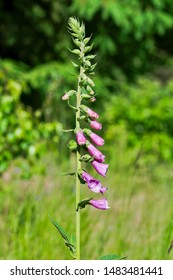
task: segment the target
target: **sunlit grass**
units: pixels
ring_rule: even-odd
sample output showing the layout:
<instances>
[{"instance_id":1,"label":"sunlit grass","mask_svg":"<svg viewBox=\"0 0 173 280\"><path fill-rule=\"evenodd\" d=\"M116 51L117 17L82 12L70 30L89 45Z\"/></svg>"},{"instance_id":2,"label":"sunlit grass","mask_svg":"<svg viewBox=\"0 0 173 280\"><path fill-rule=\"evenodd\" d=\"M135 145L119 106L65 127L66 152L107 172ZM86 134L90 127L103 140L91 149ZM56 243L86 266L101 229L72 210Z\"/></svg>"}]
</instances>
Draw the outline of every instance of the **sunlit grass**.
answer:
<instances>
[{"instance_id":1,"label":"sunlit grass","mask_svg":"<svg viewBox=\"0 0 173 280\"><path fill-rule=\"evenodd\" d=\"M103 185L110 187L105 195L108 199L111 209L107 211L100 211L89 206L82 210L81 217L81 245L82 259L96 259L109 253L114 253L129 259L171 259L173 256L172 250L167 256L167 250L173 237L173 191L172 184L173 174L171 166L161 164L151 168L144 165L135 170L132 164L127 166L118 162L118 154L115 161L113 153L107 178L102 179ZM75 162L73 156L70 160L58 162L51 153L44 158L38 161L37 165L45 168L39 168L46 171L39 174L35 174L29 179L21 179L20 169L12 166L4 175L0 180L0 230L1 234L0 251L0 259L71 259L68 250L65 246L63 241L49 219L49 214L69 233L75 234L75 181L73 177L62 176L60 173L73 170ZM86 185L82 185L82 198L97 197L87 187ZM92 170L93 177L96 171Z\"/></svg>"}]
</instances>

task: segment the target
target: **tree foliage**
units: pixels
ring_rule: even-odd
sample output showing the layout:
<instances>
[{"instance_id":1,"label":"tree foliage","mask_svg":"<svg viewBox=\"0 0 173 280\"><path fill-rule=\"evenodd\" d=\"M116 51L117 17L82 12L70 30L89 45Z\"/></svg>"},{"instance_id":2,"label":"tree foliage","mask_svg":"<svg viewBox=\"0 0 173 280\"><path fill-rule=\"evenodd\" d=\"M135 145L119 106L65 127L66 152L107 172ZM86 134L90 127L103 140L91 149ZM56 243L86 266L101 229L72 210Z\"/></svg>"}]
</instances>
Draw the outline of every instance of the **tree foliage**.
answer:
<instances>
[{"instance_id":1,"label":"tree foliage","mask_svg":"<svg viewBox=\"0 0 173 280\"><path fill-rule=\"evenodd\" d=\"M167 42L173 27L173 2L169 0L151 0L147 1L141 0L109 0L105 1L101 0L71 0L67 1L45 0L40 0L37 4L34 0L28 1L0 0L0 13L1 53L1 57L10 57L24 62L30 65L35 65L53 60L66 61L67 57L66 49L70 42L65 30L69 16L74 15L85 21L88 34L94 33L95 49L99 52L98 66L98 70L102 73L111 75L113 77L117 76L117 71L124 73L127 77L131 78L140 72L150 69L154 62L158 61L162 53L158 50L162 49L170 51L170 46Z\"/></svg>"}]
</instances>

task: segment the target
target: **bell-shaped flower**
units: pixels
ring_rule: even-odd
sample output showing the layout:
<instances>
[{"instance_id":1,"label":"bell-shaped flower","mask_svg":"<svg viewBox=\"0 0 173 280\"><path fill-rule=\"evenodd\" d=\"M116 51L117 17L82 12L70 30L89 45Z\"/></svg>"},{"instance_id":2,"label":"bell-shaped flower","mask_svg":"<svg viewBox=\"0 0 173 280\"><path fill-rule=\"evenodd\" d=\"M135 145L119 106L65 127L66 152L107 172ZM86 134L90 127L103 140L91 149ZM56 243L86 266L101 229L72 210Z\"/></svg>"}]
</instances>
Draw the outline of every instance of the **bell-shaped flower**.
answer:
<instances>
[{"instance_id":1,"label":"bell-shaped flower","mask_svg":"<svg viewBox=\"0 0 173 280\"><path fill-rule=\"evenodd\" d=\"M102 138L96 134L92 132L90 135L91 140L98 146L103 146L104 144L104 139Z\"/></svg>"},{"instance_id":2,"label":"bell-shaped flower","mask_svg":"<svg viewBox=\"0 0 173 280\"><path fill-rule=\"evenodd\" d=\"M91 163L95 170L102 176L106 176L106 175L108 168L109 164L104 164L99 162L95 160L93 161L91 162L93 163Z\"/></svg>"},{"instance_id":3,"label":"bell-shaped flower","mask_svg":"<svg viewBox=\"0 0 173 280\"><path fill-rule=\"evenodd\" d=\"M90 129L85 129L87 128L83 129L83 132L91 138L91 139L94 143L95 144L98 146L100 146L104 145L104 139L99 136L91 131Z\"/></svg>"},{"instance_id":4,"label":"bell-shaped flower","mask_svg":"<svg viewBox=\"0 0 173 280\"><path fill-rule=\"evenodd\" d=\"M77 131L76 136L77 143L80 145L85 145L86 143L86 139L82 131L78 130L80 131Z\"/></svg>"},{"instance_id":5,"label":"bell-shaped flower","mask_svg":"<svg viewBox=\"0 0 173 280\"><path fill-rule=\"evenodd\" d=\"M105 155L104 155L96 148L88 141L87 140L86 144L89 154L93 157L94 157L95 160L99 162L104 162L105 158Z\"/></svg>"},{"instance_id":6,"label":"bell-shaped flower","mask_svg":"<svg viewBox=\"0 0 173 280\"><path fill-rule=\"evenodd\" d=\"M89 204L98 209L102 210L106 210L110 208L108 205L108 202L106 198L101 198L103 199L97 200L91 199L89 202Z\"/></svg>"},{"instance_id":7,"label":"bell-shaped flower","mask_svg":"<svg viewBox=\"0 0 173 280\"><path fill-rule=\"evenodd\" d=\"M102 124L98 122L93 120L94 121L90 121L90 125L93 129L97 130L101 130L102 128Z\"/></svg>"},{"instance_id":8,"label":"bell-shaped flower","mask_svg":"<svg viewBox=\"0 0 173 280\"><path fill-rule=\"evenodd\" d=\"M85 112L86 112L89 117L96 119L98 119L99 115L95 112L86 106L85 105L81 105L81 109Z\"/></svg>"},{"instance_id":9,"label":"bell-shaped flower","mask_svg":"<svg viewBox=\"0 0 173 280\"><path fill-rule=\"evenodd\" d=\"M107 189L108 188L102 187L102 186L99 180L94 179L91 175L84 171L83 171L81 175L82 179L87 183L89 189L96 193L100 193L103 194Z\"/></svg>"}]
</instances>

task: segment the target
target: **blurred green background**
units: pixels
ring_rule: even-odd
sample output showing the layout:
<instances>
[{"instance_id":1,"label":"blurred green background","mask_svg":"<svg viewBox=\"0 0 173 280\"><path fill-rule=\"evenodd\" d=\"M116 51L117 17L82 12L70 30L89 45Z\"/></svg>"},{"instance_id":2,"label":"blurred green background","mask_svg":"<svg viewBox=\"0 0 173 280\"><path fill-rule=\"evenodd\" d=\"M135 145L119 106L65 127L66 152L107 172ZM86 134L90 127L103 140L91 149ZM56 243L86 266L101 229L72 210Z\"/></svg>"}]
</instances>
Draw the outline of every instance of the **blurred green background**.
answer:
<instances>
[{"instance_id":1,"label":"blurred green background","mask_svg":"<svg viewBox=\"0 0 173 280\"><path fill-rule=\"evenodd\" d=\"M74 127L74 114L61 99L65 91L76 88L75 70L70 62L74 57L67 50L73 46L66 27L70 16L74 16L85 22L87 35L92 34L97 65L95 80L97 96L97 102L92 104L92 108L99 113L103 128L100 134L106 142L102 150L107 156L106 162L110 164L107 177L101 180L109 189L106 195L111 207L110 211L101 211L88 207L82 210L81 235L82 259L96 259L109 253L114 253L129 259L172 259L173 252L166 253L173 237L173 121L173 0L74 0L70 1L50 0L28 1L0 0L0 207L0 259L71 259L62 241L49 219L49 213L68 233L75 234L75 181L60 175L61 172L74 171L75 157L68 152L66 145L70 137L61 130ZM82 198L92 196L86 186L82 186ZM91 175L97 176L91 168Z\"/></svg>"}]
</instances>

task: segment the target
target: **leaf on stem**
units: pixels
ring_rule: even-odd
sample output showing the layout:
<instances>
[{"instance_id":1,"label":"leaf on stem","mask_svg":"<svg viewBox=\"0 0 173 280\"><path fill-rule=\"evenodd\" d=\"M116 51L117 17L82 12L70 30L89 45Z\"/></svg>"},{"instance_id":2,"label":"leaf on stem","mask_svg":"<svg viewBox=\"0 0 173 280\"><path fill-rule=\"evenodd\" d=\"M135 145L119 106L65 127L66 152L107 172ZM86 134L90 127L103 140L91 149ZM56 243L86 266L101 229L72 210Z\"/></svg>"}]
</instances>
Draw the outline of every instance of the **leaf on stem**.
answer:
<instances>
[{"instance_id":1,"label":"leaf on stem","mask_svg":"<svg viewBox=\"0 0 173 280\"><path fill-rule=\"evenodd\" d=\"M59 224L55 221L53 219L50 215L49 217L51 221L58 231L64 240L65 245L69 248L73 257L75 258L76 248L74 244L70 242L70 241L66 233Z\"/></svg>"},{"instance_id":2,"label":"leaf on stem","mask_svg":"<svg viewBox=\"0 0 173 280\"><path fill-rule=\"evenodd\" d=\"M89 204L89 201L93 198L88 198L90 199L85 199L79 202L76 210L77 211L80 209L86 208L84 207Z\"/></svg>"},{"instance_id":3,"label":"leaf on stem","mask_svg":"<svg viewBox=\"0 0 173 280\"><path fill-rule=\"evenodd\" d=\"M72 176L76 175L76 172L68 172L66 173L61 173L61 175L68 175Z\"/></svg>"}]
</instances>

